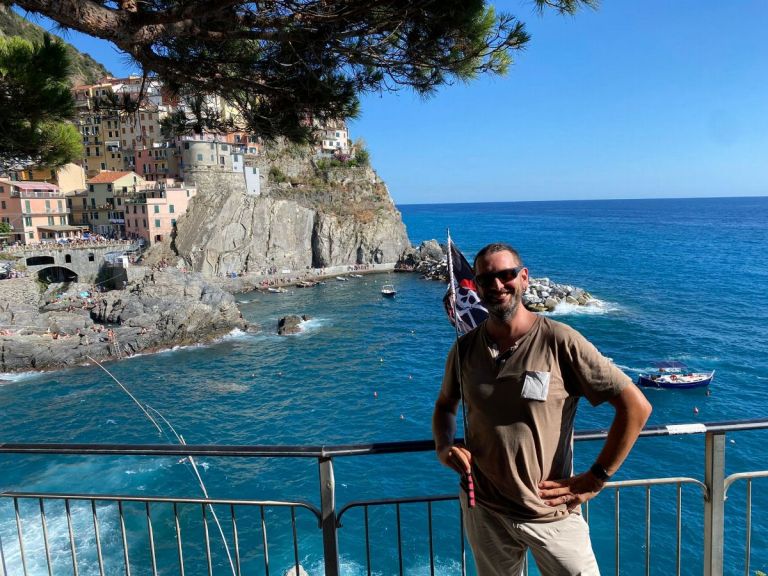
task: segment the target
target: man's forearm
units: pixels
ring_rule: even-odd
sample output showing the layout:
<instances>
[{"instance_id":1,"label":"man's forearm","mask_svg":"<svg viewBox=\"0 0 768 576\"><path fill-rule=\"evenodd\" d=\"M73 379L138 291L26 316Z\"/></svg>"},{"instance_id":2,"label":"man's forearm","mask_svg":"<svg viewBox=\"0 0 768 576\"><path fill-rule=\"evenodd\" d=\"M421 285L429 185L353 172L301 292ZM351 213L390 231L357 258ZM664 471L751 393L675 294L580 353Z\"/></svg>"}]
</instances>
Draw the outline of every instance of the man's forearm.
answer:
<instances>
[{"instance_id":1,"label":"man's forearm","mask_svg":"<svg viewBox=\"0 0 768 576\"><path fill-rule=\"evenodd\" d=\"M651 412L652 408L641 391L632 384L631 388L627 388L615 401L611 402L616 410L616 414L608 433L605 443L596 461L602 466L609 475L615 474L628 455L644 426Z\"/></svg>"},{"instance_id":2,"label":"man's forearm","mask_svg":"<svg viewBox=\"0 0 768 576\"><path fill-rule=\"evenodd\" d=\"M455 415L451 413L436 407L433 415L432 424L433 436L436 448L438 452L442 449L453 445L456 431L456 419Z\"/></svg>"}]
</instances>

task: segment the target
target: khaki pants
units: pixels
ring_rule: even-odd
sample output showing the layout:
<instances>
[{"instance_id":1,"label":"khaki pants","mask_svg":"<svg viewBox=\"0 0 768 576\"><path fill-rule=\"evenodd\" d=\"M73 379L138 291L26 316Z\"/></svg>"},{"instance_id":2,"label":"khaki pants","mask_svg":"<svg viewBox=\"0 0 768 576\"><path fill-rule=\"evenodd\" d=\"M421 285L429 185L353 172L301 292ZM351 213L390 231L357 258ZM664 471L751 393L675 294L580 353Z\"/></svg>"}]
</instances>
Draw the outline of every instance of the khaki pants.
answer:
<instances>
[{"instance_id":1,"label":"khaki pants","mask_svg":"<svg viewBox=\"0 0 768 576\"><path fill-rule=\"evenodd\" d=\"M520 576L524 574L526 551L530 549L542 576L599 576L599 570L591 545L588 526L580 514L571 514L562 520L544 523L523 523L515 522L502 515L478 505L469 511L464 491L460 494L466 533L474 555L478 576Z\"/></svg>"}]
</instances>

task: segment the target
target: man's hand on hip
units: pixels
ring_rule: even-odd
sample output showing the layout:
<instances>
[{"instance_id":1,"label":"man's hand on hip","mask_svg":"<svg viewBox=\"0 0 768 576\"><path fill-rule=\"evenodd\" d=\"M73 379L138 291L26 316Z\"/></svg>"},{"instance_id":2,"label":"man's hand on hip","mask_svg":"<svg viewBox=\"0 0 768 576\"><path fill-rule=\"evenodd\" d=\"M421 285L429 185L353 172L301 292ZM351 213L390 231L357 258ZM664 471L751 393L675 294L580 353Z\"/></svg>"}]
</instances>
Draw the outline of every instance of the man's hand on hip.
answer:
<instances>
[{"instance_id":1,"label":"man's hand on hip","mask_svg":"<svg viewBox=\"0 0 768 576\"><path fill-rule=\"evenodd\" d=\"M539 483L539 495L546 505L554 507L564 504L570 510L587 501L595 497L604 486L604 482L596 477L593 473L589 471L566 479L559 480L543 481Z\"/></svg>"},{"instance_id":2,"label":"man's hand on hip","mask_svg":"<svg viewBox=\"0 0 768 576\"><path fill-rule=\"evenodd\" d=\"M442 464L454 470L460 474L471 474L471 466L472 456L468 449L460 445L453 445L441 448L437 453L439 459Z\"/></svg>"}]
</instances>

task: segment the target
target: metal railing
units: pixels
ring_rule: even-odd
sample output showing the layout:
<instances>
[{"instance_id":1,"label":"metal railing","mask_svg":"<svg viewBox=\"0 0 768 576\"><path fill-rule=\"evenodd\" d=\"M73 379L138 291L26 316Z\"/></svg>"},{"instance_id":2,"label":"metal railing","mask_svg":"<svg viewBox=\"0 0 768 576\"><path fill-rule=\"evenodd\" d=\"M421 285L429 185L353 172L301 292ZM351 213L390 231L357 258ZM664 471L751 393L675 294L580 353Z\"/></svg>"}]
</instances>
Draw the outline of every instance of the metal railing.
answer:
<instances>
[{"instance_id":1,"label":"metal railing","mask_svg":"<svg viewBox=\"0 0 768 576\"><path fill-rule=\"evenodd\" d=\"M269 532L275 509L287 509L291 515L280 544L290 541L292 571L288 574L302 574L300 544L313 535L322 541L322 569L326 576L341 574L340 536L355 534L356 545L363 550L365 574L407 573L405 548L413 543L402 534L413 527L402 516L423 512L417 523L424 532L418 540L427 543L430 575L438 573L434 540L435 508L447 505L452 509L447 516L441 508L441 527L448 517L456 525L453 549L458 555L458 572L467 574L461 512L456 494L356 500L338 508L333 459L424 452L435 450L431 440L342 446L260 446L37 444L0 444L0 454L76 455L92 457L123 456L148 456L316 459L318 466L319 507L307 501L152 497L39 492L0 492L0 549L0 575L54 573L47 517L55 504L66 521L65 555L72 568L65 573L79 574L79 558L86 554L96 558L91 573L131 575L137 556L135 541L146 541L144 573L256 574L255 564L261 564L258 573L271 574ZM644 559L644 574L650 575L654 551L652 495L671 488L675 497L666 497L663 511L674 524L674 530L661 529L667 542L674 538L674 566L662 572L679 574L691 560L701 563L704 576L722 575L726 539L725 506L727 491L737 483L745 483L744 574L750 575L754 532L766 533L765 512L753 515L753 482L768 477L768 470L743 471L725 477L725 434L768 429L768 419L651 427L642 431L643 440L664 436L704 435L704 467L701 479L683 476L609 482L599 497L584 506L584 518L590 523L593 538L614 539L614 573L620 575L627 546L621 546L627 532L635 551L641 543ZM376 567L372 559L385 546L371 535L371 513L382 509L394 514L396 541L388 546L392 563L389 571ZM695 549L683 550L684 518L701 513L701 538L695 538ZM72 518L76 502L90 503L90 511L79 512L90 516L88 537L76 534ZM214 561L210 531L217 528L223 542L232 542L232 553L227 546L228 561ZM25 534L33 529L42 535L43 544L35 549L37 572L28 572L33 552L25 547ZM105 566L103 525L110 524L120 537L112 536L112 565ZM603 440L606 430L578 432L575 438L579 442ZM634 513L627 529L621 499L627 498ZM129 515L126 509L140 504L144 528L137 528L136 509ZM344 531L345 522L355 525L354 514L363 516L357 532ZM183 534L202 532L202 538L191 545ZM215 515L215 509L228 509L223 525ZM683 493L694 495L694 505L683 506ZM165 527L161 542L154 527L160 521ZM187 556L198 558L192 571ZM753 526L756 515L764 525ZM645 494L638 499L634 495L639 489Z\"/></svg>"}]
</instances>

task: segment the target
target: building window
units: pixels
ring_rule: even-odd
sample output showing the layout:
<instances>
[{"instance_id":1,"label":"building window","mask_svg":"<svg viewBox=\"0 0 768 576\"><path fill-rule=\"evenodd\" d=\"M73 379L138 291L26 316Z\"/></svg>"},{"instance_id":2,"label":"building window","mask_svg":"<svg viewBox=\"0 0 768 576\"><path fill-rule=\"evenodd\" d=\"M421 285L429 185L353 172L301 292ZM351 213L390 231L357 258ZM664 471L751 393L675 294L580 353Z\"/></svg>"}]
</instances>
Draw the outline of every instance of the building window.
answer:
<instances>
[{"instance_id":1,"label":"building window","mask_svg":"<svg viewBox=\"0 0 768 576\"><path fill-rule=\"evenodd\" d=\"M32 218L30 217L25 217L24 220L25 226L32 226Z\"/></svg>"},{"instance_id":2,"label":"building window","mask_svg":"<svg viewBox=\"0 0 768 576\"><path fill-rule=\"evenodd\" d=\"M71 254L66 254L65 257L65 263L71 263L72 259Z\"/></svg>"},{"instance_id":3,"label":"building window","mask_svg":"<svg viewBox=\"0 0 768 576\"><path fill-rule=\"evenodd\" d=\"M146 214L146 205L142 205L141 207L142 211L142 214ZM146 224L145 225L146 227Z\"/></svg>"},{"instance_id":4,"label":"building window","mask_svg":"<svg viewBox=\"0 0 768 576\"><path fill-rule=\"evenodd\" d=\"M51 205L50 200L45 200L45 210L46 212L50 212L51 210Z\"/></svg>"},{"instance_id":5,"label":"building window","mask_svg":"<svg viewBox=\"0 0 768 576\"><path fill-rule=\"evenodd\" d=\"M197 154L197 160L199 161L203 161L203 155L201 154Z\"/></svg>"},{"instance_id":6,"label":"building window","mask_svg":"<svg viewBox=\"0 0 768 576\"><path fill-rule=\"evenodd\" d=\"M154 213L157 214L160 212L160 208L159 205L155 205L154 208Z\"/></svg>"},{"instance_id":7,"label":"building window","mask_svg":"<svg viewBox=\"0 0 768 576\"><path fill-rule=\"evenodd\" d=\"M94 253L88 253L88 260L91 262L93 262L95 259Z\"/></svg>"},{"instance_id":8,"label":"building window","mask_svg":"<svg viewBox=\"0 0 768 576\"><path fill-rule=\"evenodd\" d=\"M159 219L155 219L155 227L158 228L161 226L160 221Z\"/></svg>"},{"instance_id":9,"label":"building window","mask_svg":"<svg viewBox=\"0 0 768 576\"><path fill-rule=\"evenodd\" d=\"M175 211L174 205L170 204L172 205L169 205L169 213L174 213Z\"/></svg>"},{"instance_id":10,"label":"building window","mask_svg":"<svg viewBox=\"0 0 768 576\"><path fill-rule=\"evenodd\" d=\"M0 207L2 207L2 209L6 209L6 203L4 200L0 202Z\"/></svg>"},{"instance_id":11,"label":"building window","mask_svg":"<svg viewBox=\"0 0 768 576\"><path fill-rule=\"evenodd\" d=\"M48 225L54 225L54 218L53 216L49 216L47 217L48 221Z\"/></svg>"},{"instance_id":12,"label":"building window","mask_svg":"<svg viewBox=\"0 0 768 576\"><path fill-rule=\"evenodd\" d=\"M66 216L61 216L59 217L60 223L61 225L65 225L67 224L67 220Z\"/></svg>"},{"instance_id":13,"label":"building window","mask_svg":"<svg viewBox=\"0 0 768 576\"><path fill-rule=\"evenodd\" d=\"M30 202L29 200L25 200L25 212L27 213L31 213L31 207Z\"/></svg>"},{"instance_id":14,"label":"building window","mask_svg":"<svg viewBox=\"0 0 768 576\"><path fill-rule=\"evenodd\" d=\"M147 227L147 223L146 219L143 219L143 227L145 228Z\"/></svg>"}]
</instances>

